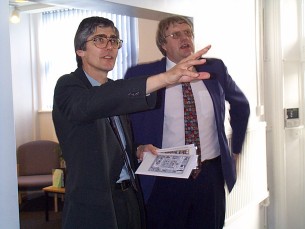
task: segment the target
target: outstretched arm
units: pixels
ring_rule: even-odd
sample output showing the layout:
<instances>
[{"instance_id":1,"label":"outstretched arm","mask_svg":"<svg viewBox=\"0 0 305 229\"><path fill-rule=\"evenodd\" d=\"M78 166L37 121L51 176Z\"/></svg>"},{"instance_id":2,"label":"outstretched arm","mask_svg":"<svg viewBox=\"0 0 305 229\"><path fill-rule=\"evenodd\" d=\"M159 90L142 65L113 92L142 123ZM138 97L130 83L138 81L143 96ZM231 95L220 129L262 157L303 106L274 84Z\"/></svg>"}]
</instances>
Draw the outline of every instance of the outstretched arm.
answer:
<instances>
[{"instance_id":1,"label":"outstretched arm","mask_svg":"<svg viewBox=\"0 0 305 229\"><path fill-rule=\"evenodd\" d=\"M169 85L184 82L189 82L193 80L200 79L208 79L210 76L210 74L206 72L193 72L193 66L203 64L207 61L204 59L199 59L203 55L207 53L211 46L210 45L202 49L182 60L179 63L169 70L163 73L149 77L148 77L147 81L146 90L146 94L153 92Z\"/></svg>"}]
</instances>

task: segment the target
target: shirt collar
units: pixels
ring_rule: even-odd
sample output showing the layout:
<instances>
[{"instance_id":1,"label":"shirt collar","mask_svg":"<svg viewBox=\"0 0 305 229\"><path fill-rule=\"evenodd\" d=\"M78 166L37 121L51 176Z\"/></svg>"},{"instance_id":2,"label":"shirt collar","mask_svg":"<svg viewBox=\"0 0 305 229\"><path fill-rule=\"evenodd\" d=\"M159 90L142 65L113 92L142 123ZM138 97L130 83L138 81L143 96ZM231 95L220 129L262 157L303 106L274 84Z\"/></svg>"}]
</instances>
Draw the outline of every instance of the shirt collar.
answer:
<instances>
[{"instance_id":1,"label":"shirt collar","mask_svg":"<svg viewBox=\"0 0 305 229\"><path fill-rule=\"evenodd\" d=\"M83 70L87 78L93 87L94 86L100 86L101 84L101 83L97 81L93 78L90 76Z\"/></svg>"},{"instance_id":2,"label":"shirt collar","mask_svg":"<svg viewBox=\"0 0 305 229\"><path fill-rule=\"evenodd\" d=\"M166 70L168 70L175 66L177 64L173 62L167 58L165 59L167 59L166 64Z\"/></svg>"}]
</instances>

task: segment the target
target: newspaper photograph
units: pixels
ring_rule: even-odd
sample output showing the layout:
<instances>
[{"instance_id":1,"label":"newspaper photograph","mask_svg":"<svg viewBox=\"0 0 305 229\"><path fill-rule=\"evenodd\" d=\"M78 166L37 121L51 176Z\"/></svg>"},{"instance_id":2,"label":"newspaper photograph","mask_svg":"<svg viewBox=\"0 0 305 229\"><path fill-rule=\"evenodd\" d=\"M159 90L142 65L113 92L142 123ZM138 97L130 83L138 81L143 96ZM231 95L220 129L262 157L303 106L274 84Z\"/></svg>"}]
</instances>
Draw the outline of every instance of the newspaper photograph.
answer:
<instances>
[{"instance_id":1,"label":"newspaper photograph","mask_svg":"<svg viewBox=\"0 0 305 229\"><path fill-rule=\"evenodd\" d=\"M170 177L181 178L187 179L190 175L193 169L196 167L197 163L196 147L192 144L191 145L187 145L176 147L161 149L157 150L158 154L154 155L149 152L145 152L143 160L140 165L135 174L158 176Z\"/></svg>"}]
</instances>

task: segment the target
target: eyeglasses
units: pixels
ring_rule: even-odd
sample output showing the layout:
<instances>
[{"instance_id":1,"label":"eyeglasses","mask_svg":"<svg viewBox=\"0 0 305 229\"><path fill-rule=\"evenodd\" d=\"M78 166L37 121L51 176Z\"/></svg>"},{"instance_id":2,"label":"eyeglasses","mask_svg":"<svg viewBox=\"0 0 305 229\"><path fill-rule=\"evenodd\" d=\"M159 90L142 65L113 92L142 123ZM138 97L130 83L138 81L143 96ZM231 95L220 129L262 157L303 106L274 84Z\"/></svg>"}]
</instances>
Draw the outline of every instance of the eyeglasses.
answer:
<instances>
[{"instance_id":1,"label":"eyeglasses","mask_svg":"<svg viewBox=\"0 0 305 229\"><path fill-rule=\"evenodd\" d=\"M88 42L93 41L94 45L98 48L102 49L107 47L109 42L110 42L112 48L116 49L120 49L122 46L123 40L118 39L120 38L112 37L107 37L103 35L99 35L97 36L96 36L91 39L86 41L85 43Z\"/></svg>"},{"instance_id":2,"label":"eyeglasses","mask_svg":"<svg viewBox=\"0 0 305 229\"><path fill-rule=\"evenodd\" d=\"M179 39L181 38L183 34L187 36L188 38L192 38L194 35L192 31L190 30L186 30L182 31L178 31L171 34L165 36L164 38L171 37L174 39Z\"/></svg>"}]
</instances>

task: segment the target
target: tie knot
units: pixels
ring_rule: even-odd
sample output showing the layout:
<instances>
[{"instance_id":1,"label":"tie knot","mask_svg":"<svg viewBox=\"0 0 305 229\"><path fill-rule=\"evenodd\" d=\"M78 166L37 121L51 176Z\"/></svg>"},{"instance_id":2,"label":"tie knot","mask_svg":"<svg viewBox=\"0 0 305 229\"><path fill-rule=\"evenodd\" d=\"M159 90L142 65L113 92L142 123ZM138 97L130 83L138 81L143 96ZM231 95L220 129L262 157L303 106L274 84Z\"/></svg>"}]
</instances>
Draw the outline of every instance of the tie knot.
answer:
<instances>
[{"instance_id":1,"label":"tie knot","mask_svg":"<svg viewBox=\"0 0 305 229\"><path fill-rule=\"evenodd\" d=\"M181 83L182 85L182 87L190 87L190 82L185 82Z\"/></svg>"}]
</instances>

